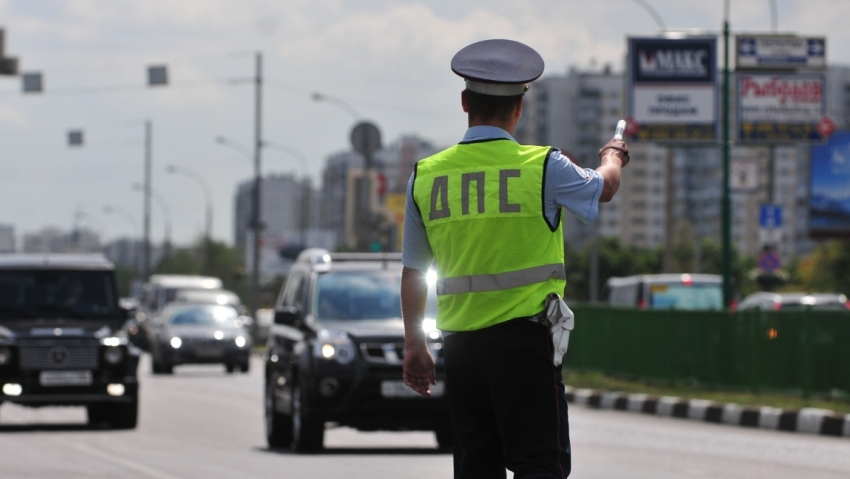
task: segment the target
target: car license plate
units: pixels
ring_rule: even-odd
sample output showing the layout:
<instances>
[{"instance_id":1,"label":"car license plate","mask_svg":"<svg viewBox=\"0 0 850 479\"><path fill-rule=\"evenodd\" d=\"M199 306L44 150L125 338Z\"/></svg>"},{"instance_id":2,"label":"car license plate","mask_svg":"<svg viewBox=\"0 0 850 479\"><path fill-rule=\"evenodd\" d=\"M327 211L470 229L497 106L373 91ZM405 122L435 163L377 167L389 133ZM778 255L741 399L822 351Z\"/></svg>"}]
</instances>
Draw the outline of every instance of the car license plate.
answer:
<instances>
[{"instance_id":1,"label":"car license plate","mask_svg":"<svg viewBox=\"0 0 850 479\"><path fill-rule=\"evenodd\" d=\"M218 358L224 356L224 348L217 346L204 346L202 347L198 347L195 352L198 357L207 358Z\"/></svg>"},{"instance_id":2,"label":"car license plate","mask_svg":"<svg viewBox=\"0 0 850 479\"><path fill-rule=\"evenodd\" d=\"M381 381L381 396L385 398L426 398L415 391L405 384L400 380ZM438 380L436 385L431 385L431 394L430 398L438 398L443 396L445 392L445 387L444 382Z\"/></svg>"},{"instance_id":3,"label":"car license plate","mask_svg":"<svg viewBox=\"0 0 850 479\"><path fill-rule=\"evenodd\" d=\"M39 382L41 386L88 386L92 384L92 372L87 370L85 371L41 371L39 378Z\"/></svg>"}]
</instances>

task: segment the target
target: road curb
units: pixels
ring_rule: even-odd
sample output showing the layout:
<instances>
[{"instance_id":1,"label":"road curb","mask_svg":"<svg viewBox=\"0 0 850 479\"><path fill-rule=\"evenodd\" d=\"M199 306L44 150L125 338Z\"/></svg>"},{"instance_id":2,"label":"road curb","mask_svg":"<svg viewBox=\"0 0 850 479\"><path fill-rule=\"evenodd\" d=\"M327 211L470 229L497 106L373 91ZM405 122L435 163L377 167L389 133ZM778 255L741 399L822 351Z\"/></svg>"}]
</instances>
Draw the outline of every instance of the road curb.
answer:
<instances>
[{"instance_id":1,"label":"road curb","mask_svg":"<svg viewBox=\"0 0 850 479\"><path fill-rule=\"evenodd\" d=\"M813 408L805 408L798 410L784 410L779 408L742 406L734 403L722 404L700 399L687 400L672 396L654 397L643 394L629 394L616 391L600 391L589 389L578 389L566 385L566 401L600 409L609 409L738 426L839 437L850 437L850 414L840 415L830 410Z\"/></svg>"}]
</instances>

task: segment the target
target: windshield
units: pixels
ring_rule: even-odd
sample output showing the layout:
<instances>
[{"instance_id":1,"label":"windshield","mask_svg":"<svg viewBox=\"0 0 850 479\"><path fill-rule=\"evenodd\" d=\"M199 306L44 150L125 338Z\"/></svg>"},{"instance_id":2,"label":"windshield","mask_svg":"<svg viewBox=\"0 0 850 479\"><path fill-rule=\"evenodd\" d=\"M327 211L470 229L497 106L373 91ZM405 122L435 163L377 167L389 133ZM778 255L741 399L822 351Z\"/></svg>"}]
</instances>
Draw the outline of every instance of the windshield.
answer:
<instances>
[{"instance_id":1,"label":"windshield","mask_svg":"<svg viewBox=\"0 0 850 479\"><path fill-rule=\"evenodd\" d=\"M0 319L39 318L55 318L64 317L102 319L108 317L120 319L112 271L51 270L2 270L0 274Z\"/></svg>"},{"instance_id":2,"label":"windshield","mask_svg":"<svg viewBox=\"0 0 850 479\"><path fill-rule=\"evenodd\" d=\"M649 307L655 309L669 309L708 310L722 310L722 292L720 284L700 284L696 283L689 285L678 283L649 284L650 299Z\"/></svg>"},{"instance_id":3,"label":"windshield","mask_svg":"<svg viewBox=\"0 0 850 479\"><path fill-rule=\"evenodd\" d=\"M169 324L176 326L205 326L225 328L232 328L239 327L238 316L236 312L232 307L226 306L193 306L173 309L169 316Z\"/></svg>"},{"instance_id":4,"label":"windshield","mask_svg":"<svg viewBox=\"0 0 850 479\"><path fill-rule=\"evenodd\" d=\"M335 272L319 275L313 301L316 319L355 320L382 319L401 318L400 295L400 271L381 271ZM429 297L426 309L436 311L436 300Z\"/></svg>"}]
</instances>

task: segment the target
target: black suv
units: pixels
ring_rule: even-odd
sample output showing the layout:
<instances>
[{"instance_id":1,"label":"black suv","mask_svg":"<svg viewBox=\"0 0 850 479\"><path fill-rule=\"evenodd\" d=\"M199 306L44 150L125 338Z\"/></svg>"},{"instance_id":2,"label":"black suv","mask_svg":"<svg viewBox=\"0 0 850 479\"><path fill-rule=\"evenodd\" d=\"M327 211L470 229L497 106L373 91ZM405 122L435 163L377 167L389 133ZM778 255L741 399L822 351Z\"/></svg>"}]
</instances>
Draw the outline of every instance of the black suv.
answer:
<instances>
[{"instance_id":1,"label":"black suv","mask_svg":"<svg viewBox=\"0 0 850 479\"><path fill-rule=\"evenodd\" d=\"M303 453L322 449L326 421L364 431L385 430L433 430L440 448L450 448L452 440L446 396L441 334L435 329L436 297L431 293L424 326L428 334L430 350L436 361L437 386L433 386L430 399L420 396L402 382L404 329L400 308L400 280L402 268L399 253L344 253L332 254L320 249L310 249L301 253L289 272L278 299L265 357L265 419L268 445L273 448L290 447Z\"/></svg>"},{"instance_id":2,"label":"black suv","mask_svg":"<svg viewBox=\"0 0 850 479\"><path fill-rule=\"evenodd\" d=\"M57 405L83 405L87 407L89 423L93 425L110 424L113 428L126 429L136 428L138 405L138 385L136 373L140 350L129 345L124 330L128 312L120 308L113 265L100 255L0 255L0 403L7 401L35 407Z\"/></svg>"}]
</instances>

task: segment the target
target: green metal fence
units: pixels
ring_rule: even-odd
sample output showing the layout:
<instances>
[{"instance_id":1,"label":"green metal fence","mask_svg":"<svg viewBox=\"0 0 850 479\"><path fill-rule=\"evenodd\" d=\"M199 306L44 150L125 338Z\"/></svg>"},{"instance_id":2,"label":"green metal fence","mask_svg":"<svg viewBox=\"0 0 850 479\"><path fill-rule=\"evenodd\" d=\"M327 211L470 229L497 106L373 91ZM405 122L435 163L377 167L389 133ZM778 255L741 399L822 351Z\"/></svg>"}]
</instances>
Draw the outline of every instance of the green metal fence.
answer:
<instances>
[{"instance_id":1,"label":"green metal fence","mask_svg":"<svg viewBox=\"0 0 850 479\"><path fill-rule=\"evenodd\" d=\"M834 311L750 311L737 313L663 310L641 310L586 306L575 306L576 323L564 363L566 368L593 370L635 378L677 381L696 381L703 385L756 390L777 390L824 393L836 390L850 392L850 312Z\"/></svg>"}]
</instances>

